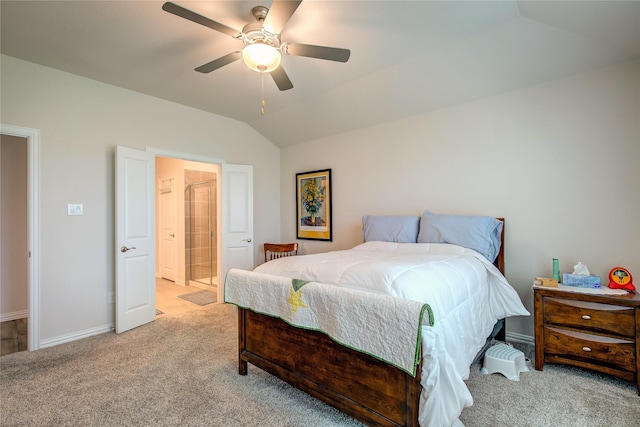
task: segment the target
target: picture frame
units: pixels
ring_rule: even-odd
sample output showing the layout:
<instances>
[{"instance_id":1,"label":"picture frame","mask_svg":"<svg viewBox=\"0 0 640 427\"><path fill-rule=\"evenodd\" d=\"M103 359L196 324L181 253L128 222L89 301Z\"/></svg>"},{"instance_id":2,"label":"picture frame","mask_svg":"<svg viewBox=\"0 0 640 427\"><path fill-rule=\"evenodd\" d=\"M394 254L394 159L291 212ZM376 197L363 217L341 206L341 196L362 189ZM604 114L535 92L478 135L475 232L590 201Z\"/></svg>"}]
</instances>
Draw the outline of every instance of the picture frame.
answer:
<instances>
[{"instance_id":1,"label":"picture frame","mask_svg":"<svg viewBox=\"0 0 640 427\"><path fill-rule=\"evenodd\" d=\"M296 202L297 238L302 239L332 241L332 194L331 169L325 169L296 174Z\"/></svg>"}]
</instances>

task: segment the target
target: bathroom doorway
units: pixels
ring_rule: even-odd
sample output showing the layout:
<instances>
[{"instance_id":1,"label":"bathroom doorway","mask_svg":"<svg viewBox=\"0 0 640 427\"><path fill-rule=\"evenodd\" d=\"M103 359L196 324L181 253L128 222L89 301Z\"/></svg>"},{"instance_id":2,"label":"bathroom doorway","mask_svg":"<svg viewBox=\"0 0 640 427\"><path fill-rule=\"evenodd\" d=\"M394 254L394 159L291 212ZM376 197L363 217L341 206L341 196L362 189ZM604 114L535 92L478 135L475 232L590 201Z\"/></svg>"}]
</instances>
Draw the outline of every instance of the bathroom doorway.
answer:
<instances>
[{"instance_id":1,"label":"bathroom doorway","mask_svg":"<svg viewBox=\"0 0 640 427\"><path fill-rule=\"evenodd\" d=\"M221 237L219 231L221 227L220 203L221 168L219 164L190 161L172 157L156 156L156 177L157 239L156 304L157 314L173 314L199 308L194 304L177 297L205 289L216 294L216 302L221 300L218 287L218 271L221 257L220 244Z\"/></svg>"}]
</instances>

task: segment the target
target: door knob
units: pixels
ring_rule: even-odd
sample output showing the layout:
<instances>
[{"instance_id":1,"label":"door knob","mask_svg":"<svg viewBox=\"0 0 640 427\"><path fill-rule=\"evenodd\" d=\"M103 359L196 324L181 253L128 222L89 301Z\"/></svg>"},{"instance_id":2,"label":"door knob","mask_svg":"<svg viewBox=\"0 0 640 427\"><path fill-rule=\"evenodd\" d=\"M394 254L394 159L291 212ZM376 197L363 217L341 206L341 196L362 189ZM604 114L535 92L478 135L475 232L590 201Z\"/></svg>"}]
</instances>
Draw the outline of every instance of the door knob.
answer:
<instances>
[{"instance_id":1,"label":"door knob","mask_svg":"<svg viewBox=\"0 0 640 427\"><path fill-rule=\"evenodd\" d=\"M123 253L133 249L136 249L136 247L130 247L122 246L120 249Z\"/></svg>"},{"instance_id":2,"label":"door knob","mask_svg":"<svg viewBox=\"0 0 640 427\"><path fill-rule=\"evenodd\" d=\"M250 242L253 240L250 238L246 239L241 240L243 241Z\"/></svg>"},{"instance_id":3,"label":"door knob","mask_svg":"<svg viewBox=\"0 0 640 427\"><path fill-rule=\"evenodd\" d=\"M169 234L170 237L175 237L175 234L171 233L173 234Z\"/></svg>"}]
</instances>

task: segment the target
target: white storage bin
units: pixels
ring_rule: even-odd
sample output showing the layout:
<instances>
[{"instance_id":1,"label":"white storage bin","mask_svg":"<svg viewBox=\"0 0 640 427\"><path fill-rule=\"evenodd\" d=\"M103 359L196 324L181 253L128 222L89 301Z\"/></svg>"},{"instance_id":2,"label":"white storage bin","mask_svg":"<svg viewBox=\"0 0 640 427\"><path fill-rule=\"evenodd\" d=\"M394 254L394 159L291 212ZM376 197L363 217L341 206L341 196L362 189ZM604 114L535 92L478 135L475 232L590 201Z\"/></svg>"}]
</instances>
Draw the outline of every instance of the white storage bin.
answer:
<instances>
[{"instance_id":1,"label":"white storage bin","mask_svg":"<svg viewBox=\"0 0 640 427\"><path fill-rule=\"evenodd\" d=\"M481 372L485 374L500 373L512 381L519 381L519 376L520 372L529 372L523 352L512 347L506 344L498 344L488 349L485 353L483 365Z\"/></svg>"}]
</instances>

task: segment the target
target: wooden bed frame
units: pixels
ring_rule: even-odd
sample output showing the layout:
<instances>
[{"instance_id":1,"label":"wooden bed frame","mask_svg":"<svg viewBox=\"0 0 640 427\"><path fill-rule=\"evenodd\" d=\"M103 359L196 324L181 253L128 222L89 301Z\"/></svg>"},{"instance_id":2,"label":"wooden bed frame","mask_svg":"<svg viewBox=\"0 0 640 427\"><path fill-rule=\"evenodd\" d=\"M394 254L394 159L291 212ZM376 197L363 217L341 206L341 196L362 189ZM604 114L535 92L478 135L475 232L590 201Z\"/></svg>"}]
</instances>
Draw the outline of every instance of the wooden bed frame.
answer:
<instances>
[{"instance_id":1,"label":"wooden bed frame","mask_svg":"<svg viewBox=\"0 0 640 427\"><path fill-rule=\"evenodd\" d=\"M420 383L421 363L418 367L415 378L393 366L367 355L340 345L323 333L294 327L279 319L256 313L247 309L238 308L239 360L239 374L246 375L250 363L370 426L394 426L419 427L418 416L421 387ZM504 273L504 230L503 226L502 243L495 265ZM503 326L495 337L504 341L505 331Z\"/></svg>"}]
</instances>

